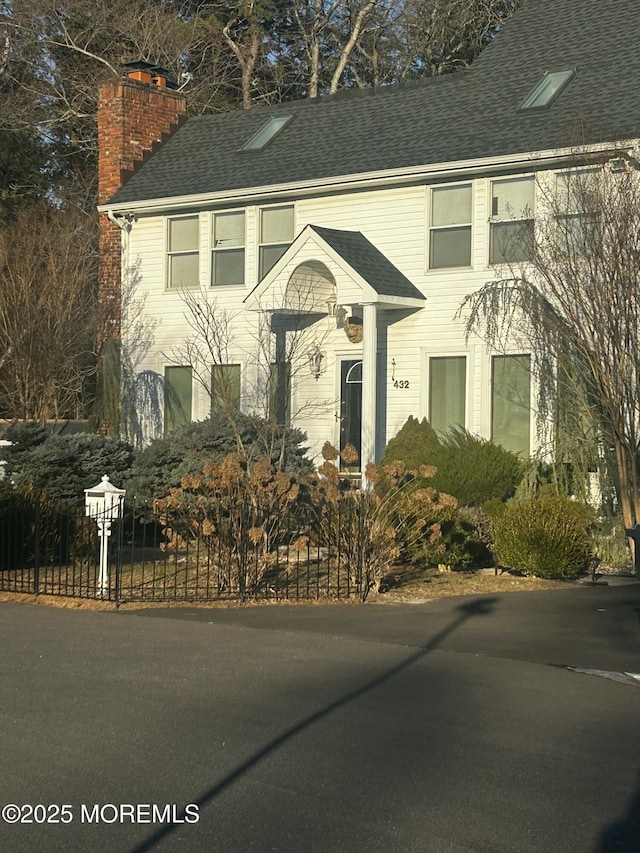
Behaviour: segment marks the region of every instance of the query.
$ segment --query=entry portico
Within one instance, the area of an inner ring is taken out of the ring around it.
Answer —
[[[379,312],[414,312],[423,308],[426,301],[424,296],[402,272],[360,232],[326,228],[310,224],[306,226],[281,257],[245,300],[248,309],[320,319],[331,316],[344,320],[348,315],[362,317],[362,401],[360,431],[360,469],[364,472],[368,464],[376,462],[376,417],[381,387],[377,381]]]

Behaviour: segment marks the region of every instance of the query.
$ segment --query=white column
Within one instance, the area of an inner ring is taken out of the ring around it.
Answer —
[[[375,303],[363,305],[363,366],[361,438],[361,468],[363,475],[362,488],[366,488],[370,485],[364,478],[364,474],[367,464],[375,462],[376,422],[376,372],[377,350],[377,307]]]

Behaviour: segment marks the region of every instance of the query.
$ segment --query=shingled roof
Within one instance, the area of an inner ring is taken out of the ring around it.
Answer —
[[[304,184],[336,178],[456,162],[473,161],[566,147],[631,139],[640,135],[640,14],[637,0],[527,0],[468,71],[401,85],[341,93],[337,95],[241,111],[190,118],[127,182],[111,200],[116,205],[270,186]],[[546,71],[575,68],[577,73],[555,101],[541,111],[521,111],[521,104]],[[290,115],[292,120],[263,150],[247,152],[239,149],[271,116]]]
[[[423,295],[401,271],[360,232],[331,229],[310,224],[309,228],[317,234],[330,246],[380,295],[419,299],[424,299]]]

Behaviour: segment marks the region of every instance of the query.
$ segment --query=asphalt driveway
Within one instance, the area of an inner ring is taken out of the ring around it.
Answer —
[[[575,668],[617,673],[640,672],[640,584],[443,600],[422,605],[360,605],[84,612],[0,603],[0,723],[3,735],[0,805],[16,805],[0,824],[0,849],[16,851],[292,851],[391,851],[576,851],[640,851],[640,684],[576,672]]]

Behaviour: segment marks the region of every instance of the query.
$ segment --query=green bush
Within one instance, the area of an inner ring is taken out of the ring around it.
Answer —
[[[400,546],[400,560],[427,565],[444,563],[459,568],[485,566],[491,563],[492,557],[487,545],[488,537],[484,535],[482,524],[486,525],[486,520],[481,507],[460,506],[455,497],[434,488],[431,484],[435,479],[433,466],[421,466],[419,476],[407,469],[403,461],[398,461],[379,468],[375,472],[374,491],[387,505]]]
[[[493,443],[460,429],[454,430],[439,438],[426,419],[419,421],[411,416],[395,437],[388,443],[380,467],[402,460],[408,469],[418,471],[422,465],[434,466],[438,471],[429,481],[429,485],[441,492],[453,495],[462,506],[479,506],[491,500],[505,501],[513,495],[524,471],[523,463],[516,455]]]
[[[179,487],[183,476],[201,473],[207,461],[220,462],[230,454],[237,454],[254,462],[268,457],[274,468],[302,475],[312,473],[313,465],[305,455],[306,448],[302,444],[307,437],[301,431],[294,429],[282,429],[263,419],[239,414],[235,421],[235,430],[224,415],[220,414],[203,421],[186,424],[167,435],[154,441],[135,456],[128,488],[137,501],[149,501],[166,496],[171,489]],[[243,445],[239,454],[238,437]]]
[[[458,569],[467,569],[489,566],[492,562],[492,556],[480,530],[474,507],[452,507],[443,509],[437,518],[442,537],[434,545],[427,539],[419,543],[413,562],[417,556],[420,562],[427,565],[443,564]]]
[[[437,488],[441,488],[452,494],[465,506],[478,506],[492,500],[505,501],[514,494],[524,470],[522,461],[514,454],[488,440],[475,436],[465,430],[458,429],[451,431],[441,438],[442,452],[440,480],[433,478]]]
[[[442,448],[437,435],[425,417],[422,421],[410,416],[400,430],[387,444],[380,464],[381,468],[393,462],[399,461],[404,462],[407,469],[417,471],[423,465],[432,465],[437,466]]]
[[[17,441],[15,446],[6,448],[7,476],[19,491],[29,490],[32,494],[45,495],[50,501],[55,501],[58,509],[63,510],[80,505],[84,499],[84,489],[95,486],[106,473],[117,487],[126,486],[126,481],[133,459],[133,452],[131,446],[117,438],[85,434],[66,436],[51,436],[40,441],[41,435],[27,431],[27,442]],[[35,437],[36,441],[30,442]]]
[[[573,577],[585,571],[590,557],[589,530],[594,515],[590,507],[569,499],[557,497],[512,501],[502,513],[492,517],[490,521],[492,545],[498,564],[528,574],[544,577]]]

